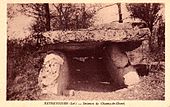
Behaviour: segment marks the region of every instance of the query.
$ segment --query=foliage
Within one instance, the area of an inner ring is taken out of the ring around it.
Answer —
[[[85,28],[89,27],[92,23],[91,19],[93,16],[95,12],[94,10],[87,10],[86,8],[86,4],[77,4],[65,3],[49,4],[45,3],[43,4],[39,3],[41,4],[21,4],[22,6],[22,11],[25,15],[36,18],[36,21],[34,25],[33,24],[33,29],[36,33],[39,32],[49,31],[50,29],[55,30],[71,30]]]
[[[138,3],[134,4],[135,3],[131,4],[128,4],[127,7],[130,12],[131,12],[131,16],[135,18],[139,18],[146,22],[148,25],[148,26],[152,32],[152,28],[154,24],[158,19],[159,18],[158,14],[157,14],[160,9],[161,4],[157,3]]]
[[[34,42],[36,41],[36,45],[39,46],[42,44],[44,44],[45,39],[42,35],[42,33],[47,31],[54,30],[71,30],[87,28],[93,23],[92,18],[95,13],[95,9],[87,9],[86,4],[78,4],[64,3],[66,4],[60,3],[53,4],[43,3],[31,3],[27,4],[18,4],[16,5],[12,4],[8,5],[8,15],[9,21],[17,15],[24,15],[33,18],[33,23],[30,23],[30,26],[32,26],[28,28],[30,32],[30,36],[29,37],[24,39],[23,41],[29,41],[28,40],[28,38]],[[11,36],[15,34],[11,34],[7,36]],[[22,42],[22,40],[17,40],[21,42]]]
[[[40,55],[37,59],[37,52],[36,54],[37,49],[33,43],[31,39],[30,41],[28,37],[26,40],[19,40],[21,41],[15,40],[8,40],[7,45],[7,86],[7,99],[10,100],[34,100],[38,98],[38,96],[39,88],[37,84],[38,82],[37,77],[42,64],[43,55]]]
[[[56,9],[57,10],[57,16],[54,16],[54,20],[55,19],[57,20],[53,22],[59,23],[58,24],[58,28],[57,26],[56,29],[65,30],[72,30],[77,29],[88,28],[92,23],[90,19],[92,18],[95,13],[95,10],[87,10],[87,8],[86,4],[83,3],[79,4],[74,4],[68,3],[64,4],[60,3],[61,4],[52,4]],[[56,14],[56,13],[55,11],[53,14],[54,15]]]
[[[131,16],[135,18],[138,18],[144,21],[145,21],[151,32],[151,36],[149,38],[149,45],[151,52],[153,49],[153,44],[152,40],[153,42],[152,38],[154,37],[152,37],[154,25],[156,25],[158,21],[159,21],[161,16],[158,13],[163,5],[164,4],[156,3],[129,3],[131,4],[127,4],[127,7],[130,12],[131,12]]]
[[[32,30],[36,33],[47,31],[51,30],[50,29],[50,15],[49,8],[49,4],[45,3],[38,3],[34,4],[30,3],[31,4],[21,4],[22,7],[20,12],[26,15],[26,16],[33,17],[37,20],[35,22],[32,26]]]

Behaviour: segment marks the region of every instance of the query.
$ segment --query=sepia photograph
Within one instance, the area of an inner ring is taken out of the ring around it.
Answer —
[[[29,101],[35,100],[42,101],[46,100],[69,101],[95,100],[100,101],[129,100],[165,101],[165,3],[124,3],[119,2],[115,3],[7,3],[7,38],[6,89],[6,101]]]

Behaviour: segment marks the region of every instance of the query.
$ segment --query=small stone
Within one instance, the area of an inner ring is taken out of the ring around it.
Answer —
[[[78,69],[76,69],[77,72],[78,70],[78,72],[82,70]]]
[[[45,89],[40,92],[43,94],[47,94],[48,93],[47,90],[45,90]]]
[[[74,90],[65,90],[63,93],[63,95],[68,96],[74,96],[75,94]]]
[[[132,85],[139,83],[140,79],[139,76],[136,71],[133,71],[136,69],[132,69],[128,68],[130,69],[126,69],[124,70],[128,70],[130,71],[123,76],[124,78],[124,83],[129,86]]]

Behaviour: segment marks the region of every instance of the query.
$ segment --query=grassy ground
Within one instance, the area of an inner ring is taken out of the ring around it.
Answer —
[[[141,78],[141,82],[132,87],[122,89],[118,90],[114,90],[114,87],[110,85],[110,78],[105,69],[102,62],[102,58],[95,58],[95,56],[89,56],[84,60],[80,60],[75,57],[71,58],[74,65],[70,66],[71,70],[71,78],[69,88],[75,90],[75,96],[65,97],[67,96],[46,95],[42,95],[38,86],[37,85],[38,81],[37,80],[40,69],[43,62],[43,58],[45,57],[46,53],[39,53],[39,49],[29,47],[29,48],[22,47],[18,47],[8,46],[7,69],[7,100],[40,100],[44,99],[49,100],[116,100],[134,100],[138,99],[139,100],[165,100],[165,80],[164,66],[160,67],[157,71],[152,68],[148,75],[139,77]]]

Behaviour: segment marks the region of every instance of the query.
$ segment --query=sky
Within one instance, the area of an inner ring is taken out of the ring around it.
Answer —
[[[30,29],[31,25],[34,21],[33,22],[33,18],[29,17],[18,12],[17,11],[19,8],[20,10],[20,7],[16,5],[10,4],[8,4],[8,7],[12,7],[10,11],[12,10],[11,14],[12,13],[13,15],[11,16],[15,16],[14,17],[10,19],[8,18],[7,22],[8,21],[7,27],[8,25],[8,30],[7,35],[8,33],[8,39],[22,39],[29,36],[31,34]]]
[[[97,19],[95,23],[96,25],[99,24],[109,23],[113,21],[118,21],[119,20],[118,11],[118,6],[117,5],[113,5],[113,6],[108,7],[101,9],[103,10],[98,11],[96,15]],[[130,14],[127,9],[125,5],[126,4],[121,4],[122,16],[123,19],[130,16]],[[131,21],[129,20],[125,20],[125,22],[127,21]]]
[[[17,16],[8,23],[9,29],[8,35],[10,35],[9,38],[10,39],[19,39],[17,38],[22,39],[29,36],[31,34],[30,30],[29,30],[31,26],[30,25],[33,21],[33,19],[29,17],[22,15],[18,15],[20,16]]]

